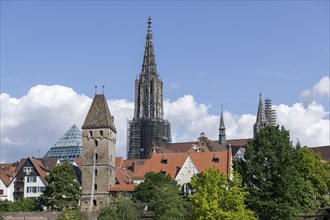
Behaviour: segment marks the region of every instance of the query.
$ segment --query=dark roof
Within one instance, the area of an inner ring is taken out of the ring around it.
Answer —
[[[233,146],[242,147],[246,147],[246,146],[248,142],[248,141],[253,140],[249,138],[247,139],[239,139],[227,140],[227,145],[231,144],[229,145]]]
[[[111,114],[105,97],[103,94],[96,94],[94,98],[84,123],[82,127],[83,129],[104,128],[110,128],[115,131],[116,131],[114,123],[114,118]]]
[[[314,151],[314,152],[320,155],[322,160],[329,161],[330,159],[330,145],[326,145],[328,146],[310,147],[312,148],[308,148]]]
[[[194,145],[199,144],[196,142],[183,142],[179,143],[167,143],[165,147],[167,149],[173,152],[188,152],[193,146]]]

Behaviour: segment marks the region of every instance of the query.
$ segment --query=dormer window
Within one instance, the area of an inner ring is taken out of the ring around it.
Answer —
[[[168,163],[168,160],[166,159],[162,159],[161,163],[166,164]]]

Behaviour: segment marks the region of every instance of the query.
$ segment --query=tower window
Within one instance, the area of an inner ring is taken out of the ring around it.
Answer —
[[[91,131],[89,131],[89,137],[93,137],[93,132]]]
[[[112,170],[110,170],[110,176],[112,176]]]
[[[98,142],[99,141],[95,140],[95,146],[98,147]]]
[[[94,189],[97,190],[97,184],[94,184]]]
[[[98,159],[98,154],[96,152],[95,157],[96,162]]]
[[[97,201],[95,200],[93,200],[93,205],[96,206],[97,206]]]
[[[104,133],[103,134],[103,130],[100,131],[100,136],[103,137]]]
[[[98,172],[96,168],[95,170],[95,175],[96,177]]]

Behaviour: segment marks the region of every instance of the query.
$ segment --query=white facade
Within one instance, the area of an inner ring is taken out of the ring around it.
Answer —
[[[14,185],[12,181],[11,183],[8,187],[3,183],[1,179],[0,180],[0,200],[4,200],[13,201],[13,197]]]
[[[38,197],[43,193],[41,192],[45,189],[46,185],[42,178],[39,176],[25,176],[24,179],[25,184],[24,185],[24,198]]]

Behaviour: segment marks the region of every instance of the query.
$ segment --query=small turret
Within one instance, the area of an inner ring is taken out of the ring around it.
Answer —
[[[219,125],[219,144],[223,146],[224,147],[226,147],[226,131],[225,131],[226,129],[224,123],[223,112],[221,107],[220,127]]]

